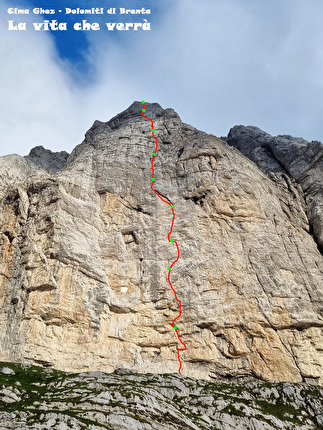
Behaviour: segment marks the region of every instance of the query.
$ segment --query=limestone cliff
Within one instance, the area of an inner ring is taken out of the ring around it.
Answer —
[[[172,215],[168,205],[163,204],[151,191],[151,156],[154,146],[149,123],[141,117],[142,103],[136,102],[125,111],[106,123],[96,121],[81,144],[77,146],[67,160],[65,153],[29,156],[25,158],[15,155],[0,158],[0,246],[1,252],[0,285],[0,361],[38,363],[69,371],[101,370],[111,372],[118,368],[129,368],[146,373],[178,373],[177,349],[180,345],[170,323],[178,313],[178,305],[167,282],[167,267],[176,254],[176,248],[166,240]],[[172,281],[182,302],[182,316],[177,325],[187,349],[182,355],[184,376],[203,378],[233,377],[251,375],[265,380],[298,382],[311,381],[323,385],[323,258],[320,252],[322,219],[318,211],[322,201],[319,185],[308,172],[306,156],[315,158],[313,168],[319,169],[321,144],[315,143],[318,153],[299,151],[305,144],[286,137],[294,152],[281,145],[270,159],[274,167],[262,170],[232,146],[233,133],[226,142],[183,123],[174,110],[147,103],[147,116],[153,119],[159,148],[155,163],[155,189],[175,206],[176,216],[173,236],[180,246],[181,256],[172,273]],[[55,156],[55,168],[51,169],[50,156]]]

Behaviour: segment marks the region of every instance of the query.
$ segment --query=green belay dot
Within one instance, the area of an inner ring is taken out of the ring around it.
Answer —
[[[140,103],[145,104],[145,101],[144,100]]]
[[[175,326],[172,328],[175,330],[177,330],[177,327]]]
[[[152,155],[155,156],[156,156],[156,153],[154,151]]]
[[[155,132],[154,128],[153,130],[152,128],[151,132]]]
[[[155,179],[156,178],[151,178],[151,181],[154,181]]]
[[[167,270],[171,270],[170,266],[169,268],[168,266]]]
[[[171,204],[170,207],[171,208],[175,207]]]
[[[169,241],[172,243],[175,241],[172,239]]]

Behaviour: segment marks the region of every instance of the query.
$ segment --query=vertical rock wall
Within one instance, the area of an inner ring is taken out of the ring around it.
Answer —
[[[82,144],[76,147],[61,170],[50,172],[28,157],[11,156],[0,159],[0,269],[0,360],[39,363],[70,371],[101,370],[109,372],[121,367],[154,373],[174,373],[178,372],[177,349],[180,345],[170,323],[178,313],[177,303],[167,281],[167,267],[176,254],[176,249],[167,240],[172,213],[150,190],[151,179],[150,162],[154,145],[149,126],[140,116],[141,103],[134,103],[129,109],[106,123],[96,121]],[[184,124],[173,110],[147,103],[147,115],[153,119],[159,146],[155,164],[155,189],[173,204],[176,211],[174,233],[182,255],[172,271],[172,282],[182,302],[182,316],[176,325],[188,349],[181,355],[184,375],[202,378],[251,375],[267,380],[288,381],[314,380],[323,384],[323,343],[322,288],[323,258],[312,235],[303,189],[284,171],[270,177],[238,151],[222,141]]]

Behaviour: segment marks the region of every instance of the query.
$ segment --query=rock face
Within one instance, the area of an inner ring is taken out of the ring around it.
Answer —
[[[67,371],[99,370],[112,373],[116,368],[130,368],[143,373],[178,373],[177,349],[180,345],[170,323],[178,313],[178,305],[167,281],[167,268],[177,255],[175,245],[167,241],[172,215],[170,207],[160,201],[151,190],[151,154],[155,147],[150,123],[141,116],[142,103],[136,102],[107,123],[96,121],[81,144],[74,149],[61,170],[51,173],[43,162],[39,169],[29,157],[9,156],[0,158],[0,241],[0,360],[9,362],[38,363]],[[315,192],[319,155],[313,155],[315,161],[310,172],[305,166],[312,161],[310,149],[301,154],[307,144],[287,137],[282,138],[288,147],[296,148],[296,155],[281,147],[269,151],[268,135],[259,131],[263,146],[247,137],[244,143],[237,137],[236,146],[258,154],[263,163],[265,173],[233,147],[234,128],[228,138],[229,144],[183,123],[173,110],[146,103],[146,115],[153,119],[159,147],[155,162],[155,189],[173,205],[176,214],[173,237],[179,244],[180,258],[172,270],[172,283],[182,303],[182,316],[177,323],[179,334],[188,347],[182,355],[182,375],[204,379],[224,377],[253,376],[264,380],[297,382],[309,381],[323,385],[323,258],[316,242],[320,243],[320,194]],[[316,143],[318,154],[323,145]]]
[[[220,381],[216,383],[185,378],[175,375],[140,375],[127,372],[119,372],[108,375],[100,372],[94,372],[79,374],[71,374],[35,367],[23,368],[9,364],[12,374],[0,374],[0,430],[26,430],[30,429],[53,430],[71,429],[76,430],[112,430],[230,430],[234,429],[247,430],[269,430],[280,429],[315,430],[323,428],[323,389],[318,387],[310,387],[303,383],[298,384],[284,383],[264,383],[250,379],[246,381]]]
[[[323,251],[323,147],[322,143],[315,141],[309,142],[301,138],[296,138],[289,135],[283,135],[274,137],[255,127],[234,126],[230,131],[226,141],[231,145],[236,147],[245,155],[257,164],[265,173],[269,173],[271,178],[273,178],[273,173],[286,173],[300,185],[303,191],[306,203],[308,220],[320,250]]]
[[[63,151],[54,153],[51,151],[46,149],[41,146],[39,146],[32,149],[26,159],[30,160],[39,167],[47,170],[51,172],[56,172],[62,169],[65,165],[69,155],[67,152]]]

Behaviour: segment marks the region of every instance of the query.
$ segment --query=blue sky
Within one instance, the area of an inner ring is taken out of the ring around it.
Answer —
[[[142,18],[149,18],[149,21],[155,25],[162,17],[164,11],[171,5],[171,1],[165,0],[160,2],[149,0],[143,3],[141,0],[130,0],[110,2],[111,1],[98,2],[79,0],[74,0],[66,2],[66,0],[42,0],[41,2],[37,1],[30,1],[25,3],[27,8],[33,9],[39,7],[50,10],[55,10],[55,14],[45,15],[32,15],[35,22],[42,21],[35,19],[40,17],[51,20],[55,19],[61,22],[66,22],[68,31],[52,31],[50,32],[56,47],[57,53],[60,58],[68,61],[79,69],[84,77],[91,79],[91,73],[93,73],[93,69],[86,58],[91,49],[91,45],[97,39],[104,40],[106,44],[115,43],[122,37],[122,32],[114,31],[107,35],[105,29],[105,22],[142,22]],[[77,22],[85,20],[92,23],[99,22],[101,31],[95,32],[94,30],[90,38],[87,31],[75,31],[72,26]],[[144,7],[154,13],[145,15],[115,14],[107,14],[106,11],[112,7],[115,7],[117,12],[121,7],[125,9],[140,9]],[[104,15],[100,14],[96,15],[87,15],[68,13],[64,13],[67,8],[72,10],[81,9],[87,9],[98,6],[104,8]],[[12,14],[10,19],[15,18]],[[61,9],[63,13],[59,13]]]
[[[174,108],[184,121],[204,131],[220,136],[226,135],[235,124],[255,125],[272,134],[289,134],[303,137],[308,140],[323,140],[322,110],[323,106],[323,2],[319,0],[203,0],[112,0],[98,2],[78,0],[52,2],[46,0],[17,2],[10,0],[0,0],[1,25],[0,48],[2,66],[0,70],[0,127],[2,140],[0,155],[12,153],[27,154],[35,145],[42,145],[52,150],[71,150],[82,141],[85,133],[96,119],[106,121],[136,100],[145,100]],[[28,8],[32,10],[34,6],[52,9],[102,7],[151,8],[151,15],[86,15],[8,15],[8,7]],[[145,17],[151,24],[151,31],[111,32],[106,30],[104,22],[142,22]],[[54,18],[67,23],[69,29],[65,32],[33,31],[31,23]],[[79,32],[72,29],[73,24],[83,19],[93,22],[100,22],[101,31]],[[7,31],[7,20],[27,21],[28,30],[24,32]]]

